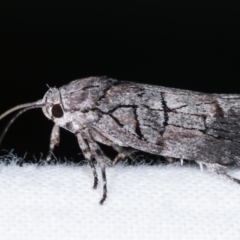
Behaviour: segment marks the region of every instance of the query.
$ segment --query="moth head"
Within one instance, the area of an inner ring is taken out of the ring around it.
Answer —
[[[42,109],[45,116],[53,121],[64,117],[64,112],[62,104],[59,90],[56,88],[50,88],[46,93],[42,100],[39,101],[40,104],[40,101],[43,105]]]
[[[8,110],[1,115],[0,116],[0,120],[2,119],[11,113],[17,110],[21,109],[9,122],[2,133],[0,137],[0,145],[1,143],[3,138],[7,132],[9,128],[18,117],[25,112],[31,109],[40,108],[42,108],[43,112],[47,118],[48,118],[54,121],[55,120],[63,118],[64,114],[64,113],[61,102],[60,93],[58,89],[54,88],[50,88],[42,99],[36,102],[18,105]]]

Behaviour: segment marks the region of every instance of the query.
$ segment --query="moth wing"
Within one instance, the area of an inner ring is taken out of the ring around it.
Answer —
[[[93,125],[95,129],[102,132],[110,140],[120,145],[159,155],[186,159],[191,160],[200,160],[214,162],[229,163],[233,161],[239,160],[240,153],[237,147],[240,137],[239,132],[230,124],[232,122],[236,123],[239,114],[231,115],[234,106],[236,107],[240,102],[235,104],[236,98],[232,98],[231,105],[224,95],[221,99],[218,95],[200,93],[186,90],[182,90],[127,82],[122,82],[110,88],[97,104],[97,108],[104,113],[98,122]],[[213,132],[215,126],[220,124],[221,121],[223,129],[223,124],[227,124],[232,130],[230,135],[222,135],[224,130],[220,132],[220,128]],[[231,134],[235,134],[234,140]]]

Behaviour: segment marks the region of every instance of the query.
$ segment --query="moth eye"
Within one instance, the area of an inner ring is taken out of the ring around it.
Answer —
[[[53,106],[52,109],[52,115],[57,118],[61,118],[63,115],[64,114],[62,108],[60,104],[57,104]]]

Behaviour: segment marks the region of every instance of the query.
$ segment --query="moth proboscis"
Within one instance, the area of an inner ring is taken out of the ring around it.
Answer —
[[[90,77],[73,81],[59,88],[50,88],[41,100],[33,103],[22,104],[11,109],[1,115],[0,120],[13,111],[21,109],[5,128],[1,137],[0,142],[10,126],[18,116],[29,109],[42,108],[44,115],[55,123],[50,138],[50,147],[46,162],[51,160],[54,148],[59,142],[59,126],[76,135],[81,150],[93,171],[94,181],[93,187],[97,188],[98,178],[94,163],[94,158],[101,168],[103,184],[103,193],[100,204],[104,202],[107,196],[106,166],[111,166],[120,159],[127,157],[133,158],[134,151],[140,151],[165,157],[170,162],[174,159],[180,160],[182,165],[183,160],[194,161],[199,164],[202,170],[204,165],[214,172],[235,182],[240,183],[239,179],[234,178],[227,174],[227,165],[234,164],[240,167],[240,151],[239,147],[240,139],[240,94],[208,94],[191,91],[116,80],[111,78],[103,77]],[[119,153],[113,161],[106,156],[99,145],[99,143],[113,147]]]

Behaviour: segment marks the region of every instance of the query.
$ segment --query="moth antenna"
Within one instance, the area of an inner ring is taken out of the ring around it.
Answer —
[[[43,106],[44,105],[39,105],[35,102],[33,103],[28,103],[19,105],[12,108],[7,111],[0,116],[0,120],[4,118],[6,116],[12,112],[22,108],[25,108],[21,110],[9,121],[9,122],[2,133],[0,137],[0,146],[3,139],[9,128],[18,117],[25,112],[31,109],[35,108],[39,108]]]
[[[4,118],[6,116],[14,111],[19,110],[17,109],[25,108],[33,106],[35,106],[42,107],[39,105],[37,105],[37,102],[31,102],[33,103],[29,103],[18,105],[8,110],[2,114],[0,116],[0,120]]]

